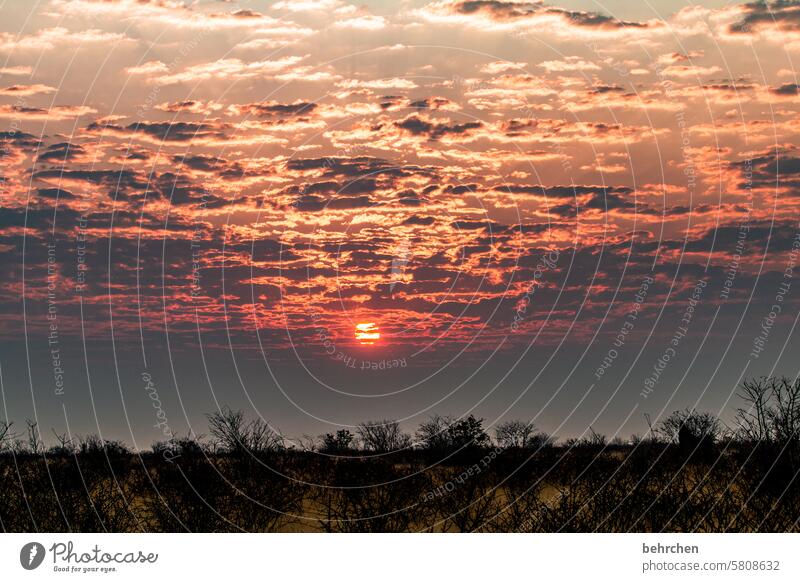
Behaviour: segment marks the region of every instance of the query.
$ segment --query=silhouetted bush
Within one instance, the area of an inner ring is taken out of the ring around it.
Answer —
[[[478,419],[471,415],[465,418],[459,419],[434,415],[420,425],[416,434],[417,445],[431,454],[430,458],[443,457],[450,463],[468,463],[490,442],[490,438],[483,428],[483,419]]]
[[[323,435],[322,440],[321,452],[328,454],[340,454],[345,453],[351,450],[351,446],[354,440],[354,435],[348,430],[342,429],[335,432]]]
[[[661,423],[659,430],[667,442],[676,443],[684,456],[693,455],[700,460],[708,460],[714,454],[715,446],[720,434],[720,423],[718,419],[709,413],[700,413],[694,410],[675,411]]]

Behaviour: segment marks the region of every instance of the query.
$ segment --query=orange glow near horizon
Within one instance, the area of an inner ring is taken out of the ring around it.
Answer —
[[[355,328],[355,337],[358,342],[363,345],[371,345],[380,339],[380,334],[377,325],[371,322],[358,323]]]

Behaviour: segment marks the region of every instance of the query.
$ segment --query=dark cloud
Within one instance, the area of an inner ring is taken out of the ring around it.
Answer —
[[[770,92],[776,95],[783,96],[797,96],[800,88],[797,83],[785,83],[777,87],[770,88]]]
[[[211,135],[218,137],[224,137],[224,133],[220,130],[214,129],[205,124],[182,122],[157,122],[153,123],[145,122],[138,122],[127,126],[127,129],[133,132],[141,132],[165,141],[189,141],[196,138]]]
[[[399,122],[394,122],[395,126],[408,132],[414,135],[425,135],[431,140],[437,140],[447,135],[464,135],[468,134],[473,130],[482,127],[483,123],[479,121],[474,122],[458,123],[452,124],[445,122],[432,121],[413,115]]]
[[[800,3],[793,0],[776,0],[772,2],[760,1],[740,5],[740,9],[744,12],[744,16],[738,21],[730,25],[729,29],[731,33],[747,34],[758,28],[765,26],[777,28],[781,30],[796,31],[800,30]]]
[[[151,181],[150,189],[155,193],[175,205],[201,205],[207,208],[217,208],[222,207],[228,202],[223,198],[213,195],[201,184],[184,175],[168,172],[157,176]]]
[[[606,196],[610,194],[629,194],[634,191],[629,187],[608,186],[610,187],[589,185],[553,186],[534,185],[528,186],[512,184],[502,184],[497,186],[493,187],[493,191],[504,192],[550,198],[571,198],[589,195],[595,195]]]
[[[202,102],[194,100],[186,100],[177,102],[167,103],[159,107],[161,110],[174,113],[185,111],[195,111],[203,106]]]
[[[452,103],[451,101],[445,98],[437,97],[431,97],[413,101],[409,104],[409,107],[419,109],[439,109]]]
[[[381,101],[379,105],[381,109],[387,110],[399,107],[408,101],[404,96],[390,95],[380,97]]]
[[[165,142],[191,142],[196,140],[201,141],[205,139],[225,139],[228,125],[215,122],[200,123],[186,122],[148,122],[140,121],[124,127],[108,123],[102,123],[94,122],[87,126],[87,131],[93,132],[102,131],[108,131],[124,135],[139,134],[144,134]]]
[[[72,199],[76,198],[75,195],[70,192],[69,191],[57,188],[39,188],[38,191],[38,195],[44,198],[56,200],[61,199]]]
[[[52,145],[48,147],[37,157],[37,161],[58,162],[66,162],[86,154],[86,150],[81,145],[64,142]]]
[[[449,185],[445,188],[444,192],[455,195],[461,195],[465,194],[474,193],[480,189],[480,185],[476,183],[469,183],[471,184],[453,185]]]
[[[58,180],[81,181],[109,188],[109,195],[113,197],[117,194],[125,195],[135,190],[143,191],[147,188],[148,182],[143,176],[132,170],[81,170],[51,169],[39,171],[33,174],[34,179],[46,180],[53,179]]]
[[[292,204],[293,207],[302,211],[317,212],[328,209],[333,210],[364,208],[372,205],[369,196],[346,197],[340,197],[327,200],[318,196],[308,195],[297,198]]]
[[[739,185],[740,190],[745,191],[751,188],[766,188],[787,187],[797,190],[795,194],[800,194],[800,157],[795,156],[796,151],[792,149],[779,149],[766,150],[748,161],[733,162],[731,166],[739,170],[743,180]]]
[[[540,2],[509,2],[498,0],[467,0],[453,3],[446,5],[447,9],[454,13],[467,14],[483,14],[494,20],[503,21],[519,20],[542,14],[551,14],[560,16],[575,26],[594,28],[608,28],[613,29],[626,27],[643,28],[650,26],[646,23],[620,20],[614,17],[591,12],[573,11],[557,7],[547,6]]]
[[[422,204],[423,200],[419,196],[415,190],[411,189],[407,189],[402,191],[397,194],[400,204],[407,206],[418,206]]]
[[[34,136],[25,132],[15,131],[2,131],[0,134],[0,143],[5,144],[13,144],[20,147],[29,147],[34,148],[40,146],[41,144],[40,140]]]
[[[734,81],[730,81],[732,82],[716,83],[702,85],[702,89],[706,91],[729,92],[736,93],[746,91],[751,91],[755,89],[755,85],[744,83],[738,83]]]
[[[424,167],[413,165],[398,165],[383,159],[365,156],[349,157],[304,158],[292,159],[286,162],[286,169],[292,171],[324,170],[323,177],[335,177],[354,178],[364,176],[375,178],[379,176],[389,178],[399,178],[415,176],[423,176],[434,177],[439,173],[436,167]]]
[[[404,224],[414,225],[429,226],[435,223],[435,218],[431,216],[421,216],[415,215],[406,219],[403,223]]]
[[[769,252],[789,251],[799,233],[796,222],[784,221],[772,223],[763,221],[750,224],[747,229],[745,241],[750,252],[755,256],[765,253],[767,244]],[[665,244],[676,248],[684,248],[688,251],[699,252],[709,252],[713,249],[726,252],[734,252],[741,236],[741,224],[725,224],[715,228],[709,228],[700,237],[694,237],[684,245],[682,241],[670,241]]]
[[[4,209],[0,214],[0,230],[9,227],[26,227],[26,236],[39,236],[43,239],[48,237],[54,226],[58,227],[62,224],[74,225],[79,213],[65,207],[54,208],[50,207],[39,207],[35,208],[18,208]]]
[[[457,230],[477,230],[482,229],[491,232],[498,232],[506,229],[508,227],[489,221],[474,221],[463,220],[451,222],[451,227]]]
[[[297,101],[293,103],[281,103],[269,101],[271,102],[263,102],[238,105],[234,107],[238,113],[247,114],[259,117],[276,117],[285,116],[290,117],[308,115],[314,112],[319,106],[315,103],[304,101]]]
[[[327,181],[308,184],[303,187],[303,192],[310,195],[321,194],[360,194],[371,193],[378,189],[378,180],[371,178],[358,178],[358,179],[343,183],[335,181]]]
[[[215,156],[205,155],[193,155],[187,156],[178,155],[173,156],[173,160],[176,164],[183,165],[195,170],[210,172],[214,172],[224,168],[227,166],[226,160]]]
[[[617,85],[613,85],[599,84],[600,85],[595,85],[587,93],[595,95],[610,93],[624,93],[625,89]]]
[[[632,201],[625,200],[617,194],[607,193],[603,195],[594,194],[589,201],[583,204],[584,208],[596,210],[611,210],[634,209],[636,208],[636,204]]]

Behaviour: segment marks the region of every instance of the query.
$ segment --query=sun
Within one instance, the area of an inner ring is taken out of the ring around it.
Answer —
[[[371,345],[380,339],[380,334],[377,325],[372,322],[366,322],[362,323],[358,323],[355,327],[355,339],[362,345]]]

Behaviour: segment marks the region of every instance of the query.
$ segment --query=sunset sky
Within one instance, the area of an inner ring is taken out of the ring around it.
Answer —
[[[1,419],[38,419],[44,431],[97,432],[143,447],[169,433],[205,432],[204,414],[226,404],[263,417],[290,436],[317,434],[373,418],[397,418],[409,431],[431,413],[482,416],[486,425],[518,417],[565,438],[592,429],[621,437],[646,430],[646,420],[689,405],[731,418],[741,377],[774,373],[796,377],[800,185],[798,82],[794,63],[800,56],[800,2],[590,2],[422,1],[349,3],[339,0],[254,1],[6,0],[0,3],[0,162],[2,169],[0,320]]]

